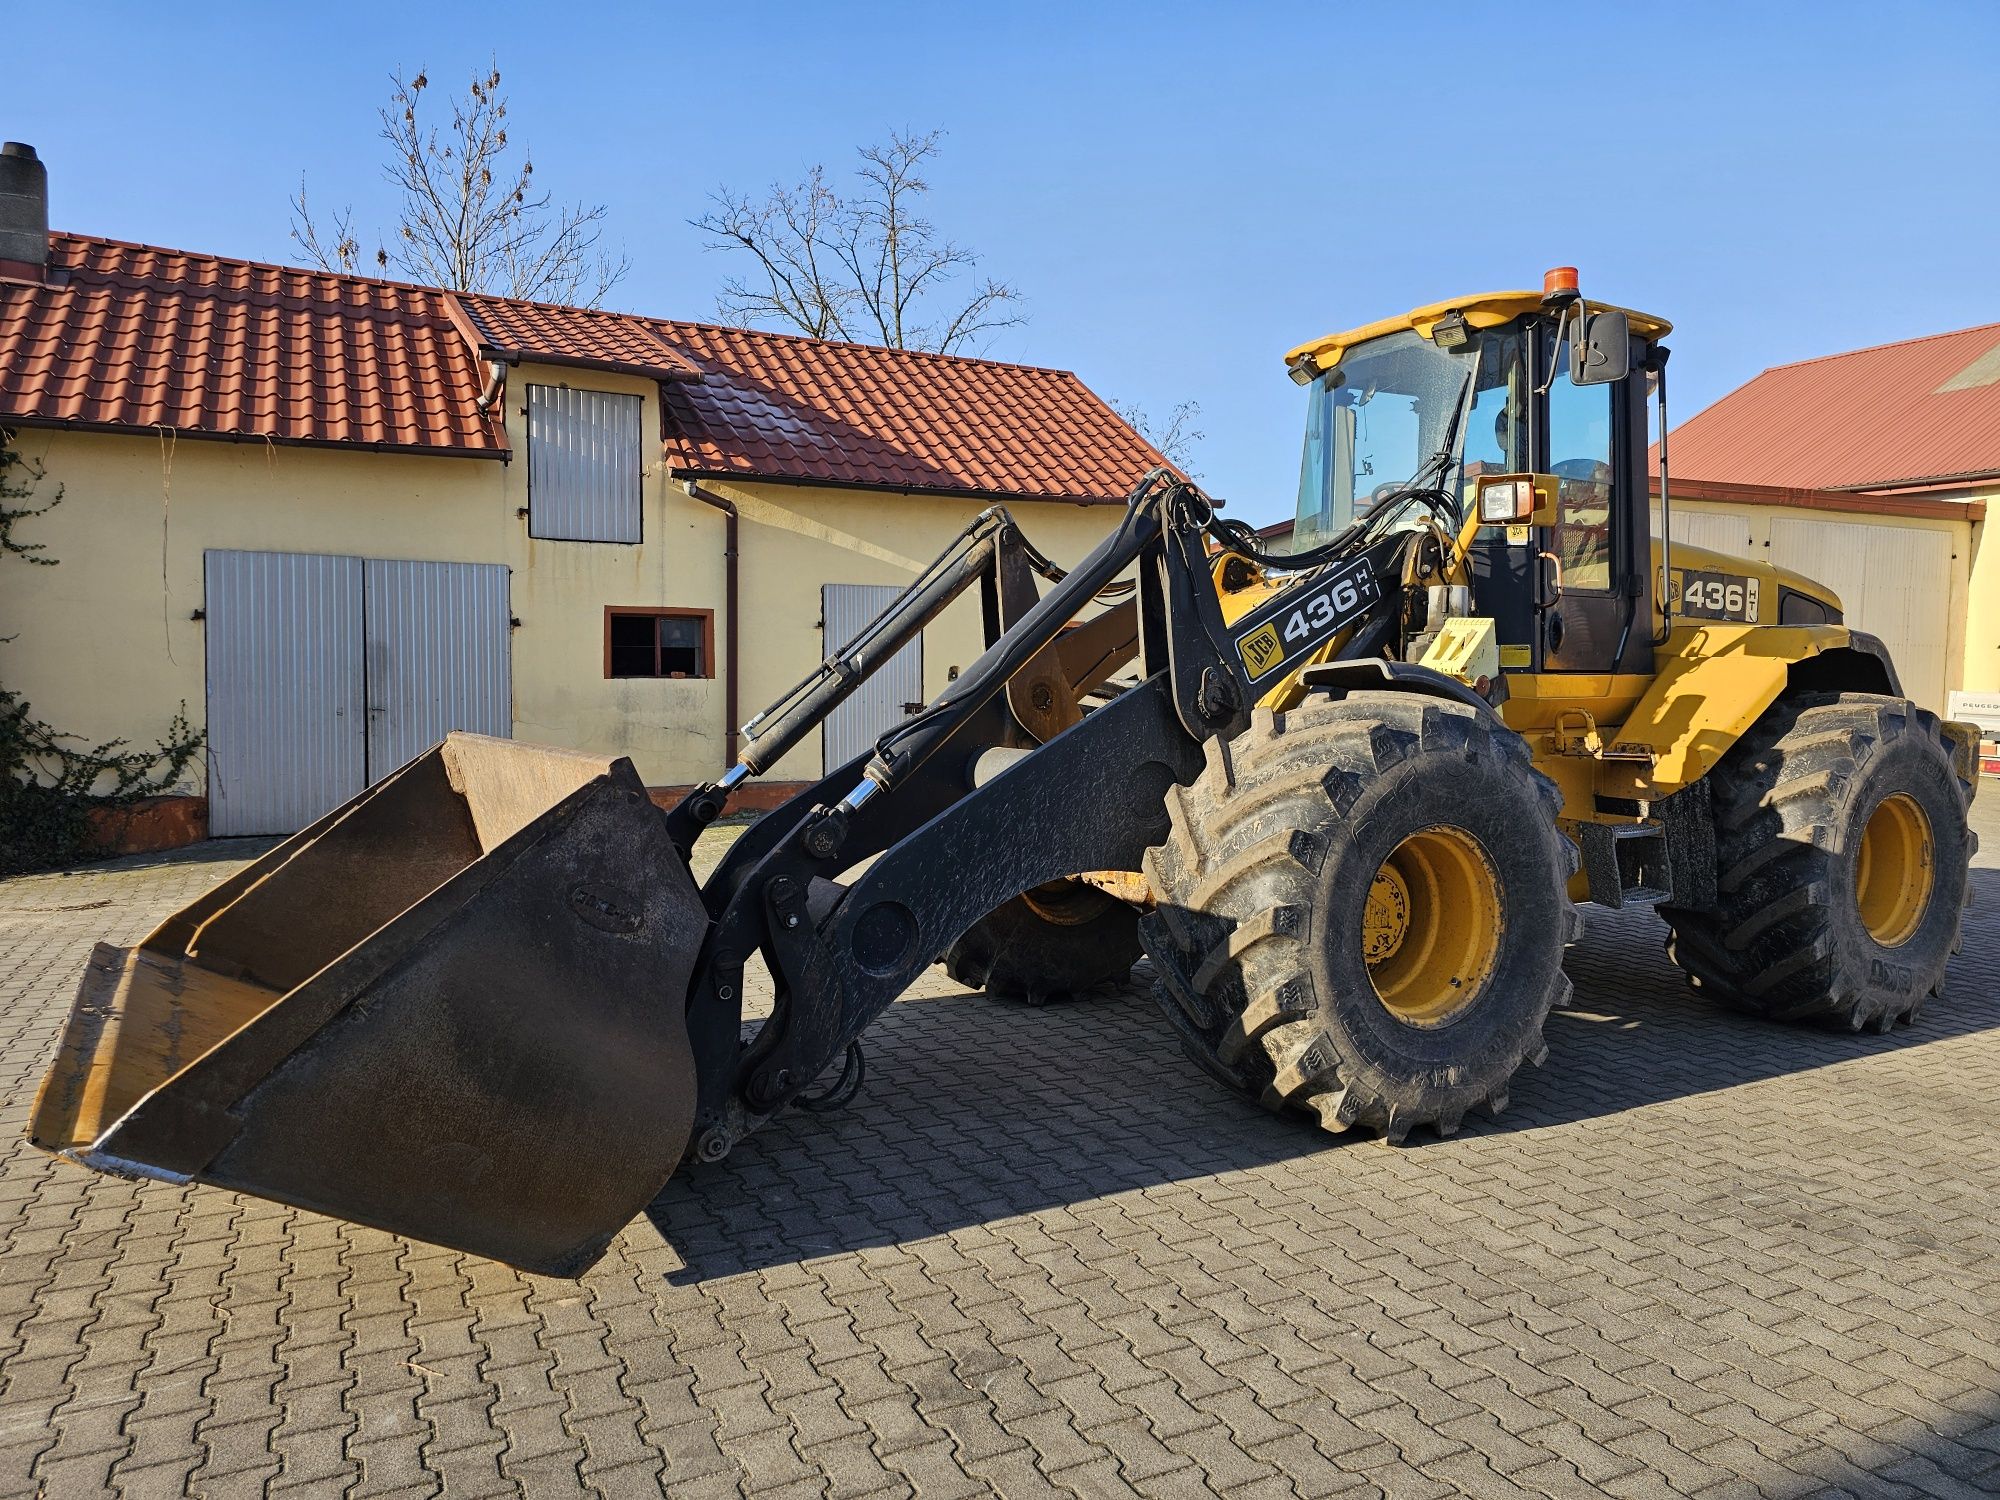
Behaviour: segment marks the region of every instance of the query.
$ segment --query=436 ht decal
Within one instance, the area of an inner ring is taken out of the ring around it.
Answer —
[[[1306,577],[1231,626],[1231,638],[1249,681],[1254,684],[1297,663],[1366,614],[1380,595],[1372,569],[1364,559],[1357,559]]]
[[[1703,571],[1674,569],[1671,585],[1678,600],[1674,611],[1681,616],[1756,624],[1759,611],[1759,581],[1756,577]]]

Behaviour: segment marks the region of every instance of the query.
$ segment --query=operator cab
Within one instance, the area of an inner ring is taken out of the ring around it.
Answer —
[[[1432,520],[1469,549],[1473,614],[1494,619],[1502,671],[1649,673],[1652,664],[1653,576],[1647,482],[1647,399],[1650,383],[1665,364],[1668,322],[1644,314],[1582,302],[1572,267],[1550,272],[1542,292],[1499,292],[1441,303],[1302,346],[1286,356],[1295,381],[1307,387],[1308,407],[1291,552],[1302,553],[1341,538],[1431,529]],[[1498,475],[1537,476],[1513,509],[1491,480]],[[1472,527],[1486,487],[1485,522]]]

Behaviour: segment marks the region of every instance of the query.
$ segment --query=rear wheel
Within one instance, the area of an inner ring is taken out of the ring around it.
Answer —
[[[1103,985],[1124,980],[1141,953],[1134,908],[1081,880],[1064,879],[1036,887],[989,913],[948,948],[942,959],[950,977],[969,988],[1036,1005],[1074,998]]]
[[[1668,952],[1700,993],[1772,1019],[1826,1019],[1858,1031],[1868,1025],[1885,1032],[1899,1019],[1914,1019],[1926,998],[1940,992],[1949,958],[1957,949],[1975,838],[1966,823],[1972,787],[1960,777],[1936,717],[1907,700],[1870,694],[1802,696],[1775,704],[1709,774],[1717,850],[1717,902],[1711,911],[1662,905],[1670,929]]]
[[[1557,790],[1534,769],[1521,737],[1469,705],[1393,692],[1311,702],[1283,715],[1259,710],[1243,736],[1209,746],[1208,765],[1192,785],[1170,793],[1171,839],[1147,855],[1147,872],[1160,906],[1140,926],[1159,978],[1155,994],[1194,1059],[1215,1077],[1274,1108],[1310,1109],[1326,1129],[1368,1128],[1398,1141],[1419,1124],[1450,1134],[1475,1104],[1499,1111],[1518,1067],[1546,1056],[1541,1031],[1549,1010],[1569,993],[1561,955],[1581,924],[1564,891],[1576,851],[1556,829]]]

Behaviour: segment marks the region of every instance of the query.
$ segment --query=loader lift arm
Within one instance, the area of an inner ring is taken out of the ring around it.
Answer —
[[[1199,770],[1203,740],[1237,729],[1247,717],[1248,690],[1223,653],[1226,638],[1201,539],[1214,511],[1199,492],[1159,470],[1136,489],[1114,533],[996,637],[985,653],[924,713],[883,735],[876,747],[774,810],[736,844],[707,884],[714,924],[689,992],[688,1025],[700,1086],[692,1151],[701,1160],[719,1160],[744,1133],[801,1094],[962,930],[1022,889],[1083,870],[1139,868],[1146,848],[1164,835],[1166,791]],[[1144,682],[982,783],[975,771],[987,751],[1031,744],[1003,691],[1046,659],[1065,625],[1136,563]],[[949,551],[862,635],[868,660],[884,660],[978,575],[1006,593],[1010,527],[1003,521],[988,537]],[[808,682],[745,750],[738,766],[771,764],[837,702],[833,664]],[[740,1046],[743,962],[761,948],[779,994],[773,1014],[748,1046]],[[691,793],[668,817],[678,840],[742,778],[734,774]],[[877,853],[883,856],[850,887],[836,882],[842,871]]]

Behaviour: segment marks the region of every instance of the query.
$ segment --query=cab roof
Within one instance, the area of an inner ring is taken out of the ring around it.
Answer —
[[[1307,358],[1321,370],[1336,366],[1350,348],[1364,341],[1392,333],[1411,330],[1428,339],[1438,322],[1455,310],[1474,328],[1496,327],[1544,306],[1544,292],[1514,290],[1485,293],[1437,302],[1343,332],[1326,335],[1295,347],[1284,356],[1288,368]],[[1633,332],[1644,339],[1659,339],[1672,330],[1667,320],[1632,309],[1613,309],[1626,311]],[[1590,303],[1593,308],[1613,308],[1612,304]]]

